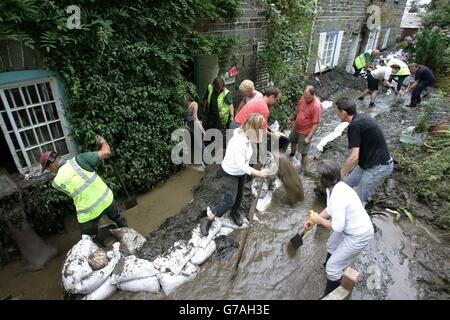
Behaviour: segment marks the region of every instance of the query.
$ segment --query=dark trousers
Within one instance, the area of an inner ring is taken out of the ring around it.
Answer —
[[[397,91],[399,92],[401,89],[402,85],[404,81],[408,76],[409,75],[403,75],[399,76],[391,76],[390,82],[391,81],[395,78],[397,78]]]
[[[117,205],[115,201],[113,201],[111,205],[107,208],[96,218],[87,222],[83,223],[79,223],[81,234],[85,234],[88,235],[93,236],[97,235],[98,229],[98,224],[100,219],[106,214],[110,220],[111,220],[116,223],[120,228],[121,224],[120,221],[122,217],[122,212]]]
[[[353,63],[353,67],[355,71],[353,75],[356,77],[358,77],[362,69],[363,68],[359,69],[357,68],[355,64],[356,63]]]
[[[246,175],[238,176],[234,176],[230,175],[224,171],[221,166],[218,173],[222,180],[224,188],[223,193],[221,199],[214,209],[214,214],[219,217],[226,213],[230,208],[233,212],[237,212],[241,204],[243,196]]]
[[[416,104],[420,104],[421,100],[420,95],[423,90],[427,90],[425,89],[433,82],[429,81],[421,81],[418,86],[412,91],[411,98],[410,106],[415,106]]]

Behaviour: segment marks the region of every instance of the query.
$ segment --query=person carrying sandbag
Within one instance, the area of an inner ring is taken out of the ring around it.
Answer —
[[[101,148],[96,152],[87,152],[78,154],[77,156],[68,160],[63,159],[54,151],[47,151],[41,154],[40,159],[40,163],[42,167],[42,173],[47,169],[57,174],[52,182],[52,186],[56,189],[68,195],[73,199],[77,213],[77,220],[82,234],[90,235],[93,239],[97,234],[98,230],[98,223],[101,217],[105,214],[119,227],[128,227],[127,222],[121,211],[115,203],[113,193],[100,176],[95,172],[101,164],[101,161],[111,156],[110,146],[104,138],[98,136],[95,143]]]

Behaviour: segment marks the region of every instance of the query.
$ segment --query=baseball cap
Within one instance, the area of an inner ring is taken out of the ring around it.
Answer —
[[[55,151],[45,151],[47,152],[43,152],[40,156],[40,163],[42,167],[42,173],[43,173],[49,164],[54,162],[56,159],[58,155],[57,154]]]

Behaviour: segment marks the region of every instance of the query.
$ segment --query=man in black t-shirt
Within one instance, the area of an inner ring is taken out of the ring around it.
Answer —
[[[423,65],[419,65],[415,63],[409,66],[411,72],[415,77],[415,81],[410,84],[405,91],[401,94],[402,96],[412,91],[410,104],[406,107],[416,107],[417,104],[420,104],[421,100],[420,96],[421,92],[436,81],[435,75],[433,73],[431,69]]]
[[[377,124],[372,118],[362,115],[356,113],[356,104],[347,98],[341,98],[336,103],[338,116],[341,121],[350,123],[348,127],[348,146],[351,151],[350,155],[345,161],[341,170],[341,176],[348,185],[355,188],[364,206],[366,205],[370,196],[378,185],[384,181],[393,171],[393,160],[390,156],[385,138],[382,131]]]

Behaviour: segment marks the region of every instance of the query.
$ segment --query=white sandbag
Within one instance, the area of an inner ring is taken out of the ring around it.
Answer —
[[[71,248],[67,254],[62,270],[62,278],[63,286],[67,292],[68,291],[74,288],[75,284],[79,282],[84,278],[90,275],[93,271],[89,264],[89,257],[92,252],[98,249],[98,246],[92,241],[90,236],[86,235],[82,235],[82,239]]]
[[[171,272],[175,274],[175,275],[179,275],[184,267],[190,260],[195,253],[197,249],[193,244],[189,243],[187,245],[185,241],[177,241],[174,245],[169,251],[169,253],[158,257],[153,261],[154,267],[163,272]]]
[[[190,262],[189,261],[183,269],[181,273],[182,275],[189,276],[197,272],[198,270],[198,266]]]
[[[220,230],[222,226],[222,218],[220,218],[220,219],[216,217],[211,225],[209,229],[209,232],[207,237],[203,237],[200,232],[200,226],[198,225],[192,232],[192,237],[189,241],[189,244],[193,245],[195,247],[206,248],[207,246]]]
[[[268,191],[263,198],[258,199],[258,201],[256,207],[257,211],[262,212],[266,211],[269,206],[270,206],[272,199],[273,192],[272,191]]]
[[[158,277],[161,287],[163,291],[166,295],[168,295],[181,286],[187,282],[191,281],[195,278],[197,274],[195,273],[191,274],[190,276],[180,275],[174,275],[167,273],[161,273]]]
[[[132,255],[125,258],[123,258],[117,263],[116,267],[113,271],[111,278],[112,283],[115,284],[132,280],[141,279],[154,276],[159,272],[155,268],[152,262],[143,259],[139,259]]]
[[[322,105],[323,110],[325,110],[331,107],[332,107],[333,103],[332,101],[324,101],[321,103]]]
[[[200,248],[191,259],[190,262],[195,265],[200,265],[204,263],[213,253],[216,249],[216,244],[214,240],[210,242],[206,248]]]
[[[120,290],[132,292],[142,292],[142,291],[157,294],[160,290],[160,284],[158,279],[157,276],[152,276],[144,278],[138,279],[122,282],[117,284],[117,286]]]
[[[131,228],[125,227],[124,228],[112,229],[110,231],[116,239],[120,242],[123,247],[128,253],[132,255],[136,253],[136,251],[140,249],[146,241],[145,237],[144,237],[135,230]]]
[[[243,224],[240,226],[236,225],[230,218],[226,216],[222,216],[220,219],[220,220],[222,223],[222,227],[224,227],[234,229],[244,229],[248,227],[249,223],[247,219],[245,218],[243,218]],[[220,218],[216,218],[217,221]]]
[[[119,249],[120,243],[116,242],[113,246],[114,247],[113,252],[114,256],[105,268],[92,272],[88,275],[83,278],[77,283],[68,291],[72,293],[86,294],[90,293],[101,286],[109,277],[114,269],[121,256]]]
[[[321,140],[317,145],[316,148],[322,153],[324,146],[338,137],[342,135],[343,131],[346,129],[349,124],[348,122],[341,122],[334,130],[334,131],[330,133],[323,138]]]
[[[104,300],[108,298],[114,294],[117,290],[117,289],[116,285],[112,284],[111,285],[111,281],[109,278],[105,281],[104,281],[102,285],[95,290],[88,294],[82,299],[85,300]]]
[[[228,235],[234,231],[234,229],[226,227],[222,227],[218,233],[217,232],[216,237],[220,236],[224,235],[222,236],[226,236]]]

